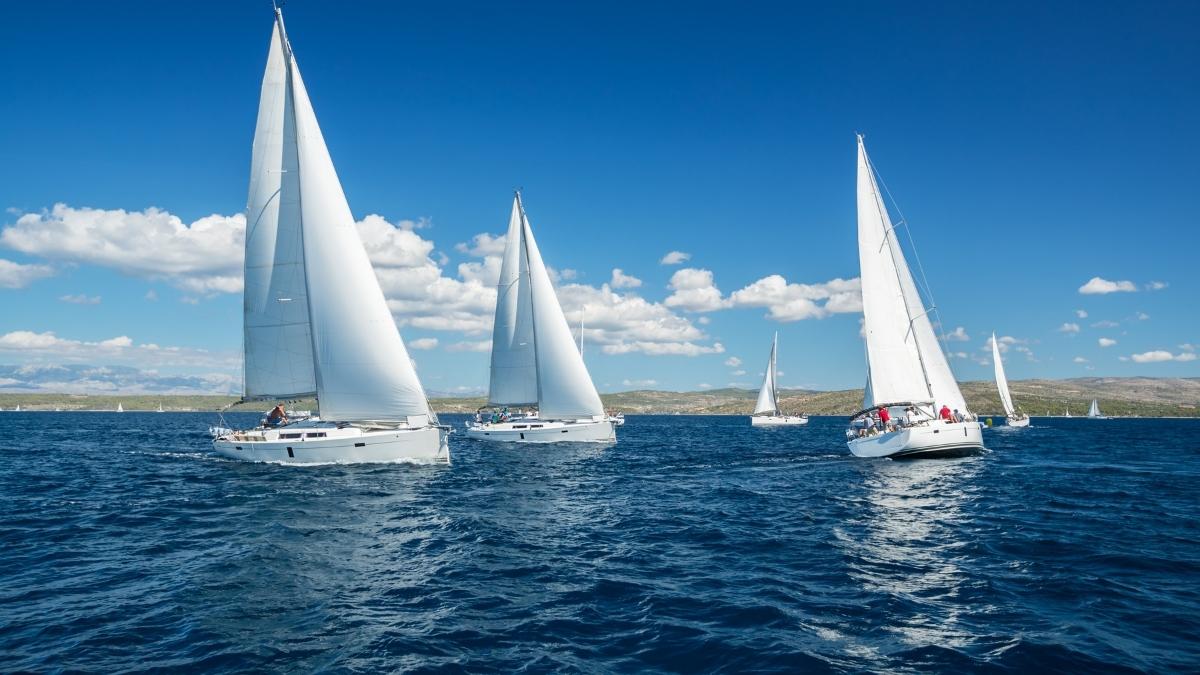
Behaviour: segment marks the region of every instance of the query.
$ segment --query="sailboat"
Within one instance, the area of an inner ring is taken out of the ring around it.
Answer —
[[[161,413],[165,412],[165,411],[161,402],[160,402],[156,411],[156,412]]]
[[[1093,399],[1088,412],[1087,417],[1091,419],[1107,419],[1100,411],[1097,400]]]
[[[791,426],[804,425],[808,423],[808,417],[803,415],[786,415],[781,412],[778,405],[777,372],[777,350],[778,334],[776,331],[772,344],[768,365],[764,375],[764,380],[757,399],[754,411],[751,416],[751,426]]]
[[[429,404],[362,244],[286,34],[281,11],[277,8],[263,83],[253,148],[247,216],[244,301],[244,391],[241,401],[293,400],[313,396],[319,401],[319,418],[237,431],[223,430],[213,443],[217,453],[234,459],[291,463],[449,462],[446,426],[440,425]]]
[[[115,412],[119,413],[123,413],[124,412],[123,405],[119,402]]]
[[[858,239],[868,379],[863,410],[852,416],[846,439],[851,452],[858,457],[928,457],[966,454],[983,450],[981,426],[970,413],[932,326],[929,314],[932,308],[926,308],[919,294],[880,193],[861,135],[857,139],[857,191]],[[945,419],[939,414],[942,409],[957,410],[961,417]],[[891,422],[875,421],[880,409],[887,409]]]
[[[1069,411],[1069,407],[1068,406],[1065,410],[1064,418],[1065,417],[1069,418],[1072,417],[1072,416]]]
[[[992,340],[992,347],[995,377],[1000,399],[1006,415],[1006,425],[1012,427],[1028,427],[1030,423],[1030,417],[1023,412],[1017,411],[1013,403],[996,338],[993,331]]]
[[[491,356],[488,406],[494,413],[481,409],[467,429],[468,438],[533,443],[568,441],[604,442],[615,441],[616,420],[606,414],[558,300],[534,237],[518,191],[514,197],[499,280]],[[508,408],[528,411],[510,414]]]

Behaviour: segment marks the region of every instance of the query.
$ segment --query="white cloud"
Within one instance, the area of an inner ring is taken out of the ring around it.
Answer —
[[[699,389],[710,389],[714,386],[708,383],[701,383],[697,385]]]
[[[1088,312],[1082,309],[1076,309],[1075,312],[1078,318],[1083,319],[1088,317]]]
[[[1091,327],[1096,328],[1110,328],[1117,327],[1120,325],[1118,322],[1110,320],[1101,320],[1091,324]]]
[[[1189,343],[1184,343],[1177,346],[1184,351],[1188,352],[1192,352],[1196,350],[1196,348],[1193,344]]]
[[[1058,332],[1071,333],[1079,333],[1081,329],[1078,323],[1064,323],[1057,329]]]
[[[1002,336],[995,339],[998,345],[999,350],[1002,354],[1008,353],[1009,349],[1015,346],[1028,344],[1028,340],[1020,339],[1010,336]],[[979,349],[991,353],[993,339],[990,335],[985,341],[984,345]],[[1017,351],[1029,353],[1028,348],[1017,347]]]
[[[446,347],[446,351],[453,352],[490,352],[493,341],[489,340],[471,341],[461,341],[451,344]]]
[[[647,387],[656,385],[657,381],[653,379],[644,379],[636,380],[626,379],[621,383],[625,386]]]
[[[668,287],[674,292],[663,303],[669,307],[677,307],[686,311],[699,312],[710,312],[725,308],[727,304],[714,282],[713,273],[707,269],[685,268],[677,271],[673,274]]]
[[[1081,364],[1088,363],[1088,359],[1085,358],[1080,356],[1076,356],[1073,360],[1074,363]]]
[[[856,313],[862,311],[860,283],[858,278],[846,280],[838,278],[824,283],[810,284],[789,283],[780,275],[768,275],[731,294],[728,303],[734,307],[768,307],[767,317],[778,322],[790,322],[814,318],[823,318],[834,313]],[[822,300],[826,301],[822,305],[817,302]]]
[[[660,259],[660,264],[665,265],[678,265],[691,259],[691,254],[679,251],[670,251]]]
[[[459,243],[454,247],[458,251],[475,257],[502,256],[506,243],[506,236],[502,234],[493,236],[489,233],[481,233],[474,236],[470,243]]]
[[[1094,277],[1078,289],[1078,293],[1087,295],[1096,294],[1107,294],[1117,292],[1136,292],[1137,288],[1135,284],[1131,281],[1111,281],[1103,279],[1100,277]]]
[[[1168,283],[1160,281],[1152,281],[1145,285],[1148,290],[1155,291],[1165,289],[1170,285]]]
[[[96,341],[90,341],[62,338],[51,332],[39,332],[19,330],[0,335],[0,355],[24,363],[45,363],[80,362],[114,364],[126,364],[140,368],[153,367],[221,369],[228,371],[238,369],[240,362],[239,354],[181,347],[165,347],[152,343],[136,344],[132,338],[123,335]]]
[[[1098,338],[1098,343],[1100,347],[1105,348],[1112,346],[1117,344],[1117,340],[1104,337]]]
[[[1150,363],[1174,361],[1185,362],[1196,360],[1197,356],[1195,353],[1186,351],[1176,355],[1164,350],[1155,350],[1137,354],[1133,354],[1129,357],[1136,363]]]
[[[438,345],[440,341],[436,338],[425,337],[411,340],[407,342],[407,346],[411,349],[416,350],[430,350],[435,349]]]
[[[1135,318],[1140,321],[1148,320],[1151,317],[1147,314],[1140,311],[1136,313]]]
[[[60,301],[72,304],[82,304],[93,305],[100,304],[101,300],[101,296],[87,296],[86,294],[68,295],[59,296]]]
[[[722,344],[716,342],[711,346],[698,345],[690,342],[664,342],[660,343],[640,341],[632,341],[604,345],[602,351],[607,354],[622,354],[640,352],[649,355],[669,355],[696,356],[704,354],[717,354],[725,352]]]
[[[743,369],[738,369],[731,372],[731,375],[736,376],[742,376],[746,374],[748,372]]]
[[[192,293],[237,292],[242,288],[242,262],[245,222],[242,213],[231,216],[211,215],[185,225],[179,217],[153,207],[140,211],[75,208],[59,203],[48,211],[23,214],[0,234],[0,243],[9,248],[49,260],[99,265],[135,277],[166,280]]]
[[[965,331],[964,327],[960,326],[957,326],[954,331],[945,335],[945,339],[949,341],[969,341],[970,337]]]
[[[4,259],[0,259],[0,288],[15,289],[22,288],[39,279],[54,275],[54,269],[46,265],[18,263]]]
[[[613,268],[610,282],[610,286],[615,289],[636,288],[642,286],[642,281],[634,276],[626,275],[621,268]]]
[[[743,361],[739,358],[735,356],[731,356],[724,361],[724,365],[731,367],[737,367],[742,365]]]

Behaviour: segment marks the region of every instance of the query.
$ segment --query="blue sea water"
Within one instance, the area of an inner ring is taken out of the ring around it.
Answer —
[[[630,416],[615,446],[519,447],[452,438],[453,465],[284,467],[227,461],[212,454],[205,432],[211,416],[167,413],[0,413],[0,670],[195,671],[779,671],[783,672],[1152,671],[1200,669],[1200,420],[1050,420],[1035,418],[1032,428],[986,430],[987,454],[971,458],[904,462],[854,459],[842,443],[843,418],[814,418],[808,428],[753,430],[745,417]]]

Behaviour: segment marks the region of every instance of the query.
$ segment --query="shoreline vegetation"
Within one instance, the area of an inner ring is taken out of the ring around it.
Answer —
[[[1073,416],[1085,416],[1091,401],[1095,398],[1106,416],[1169,417],[1200,417],[1200,378],[1080,378],[1065,380],[1026,380],[1009,382],[1017,406],[1032,416],[1061,416],[1068,408]],[[235,401],[237,397],[220,395],[120,394],[95,395],[26,392],[20,393],[0,393],[0,407],[11,412],[18,404],[23,411],[114,411],[119,403],[126,412],[157,410],[160,403],[166,412],[213,412]],[[749,415],[754,405],[757,390],[725,388],[691,392],[640,390],[601,395],[606,408],[632,414]],[[863,390],[819,391],[780,389],[780,408],[786,412],[820,415],[849,415],[861,409]],[[994,382],[977,380],[960,385],[971,409],[981,417],[1003,417],[1002,410]],[[486,402],[484,397],[431,397],[431,406],[439,413],[472,413]],[[301,410],[318,408],[312,399],[289,403],[291,409]],[[270,408],[267,402],[233,407],[234,412]]]

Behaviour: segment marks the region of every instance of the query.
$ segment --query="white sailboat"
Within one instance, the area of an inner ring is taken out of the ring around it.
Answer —
[[[1017,411],[1013,403],[996,338],[993,332],[992,339],[992,349],[996,383],[1002,405],[1006,414],[1006,425],[1012,427],[1028,427],[1030,423],[1030,417],[1023,412]]]
[[[1097,400],[1093,399],[1086,417],[1093,419],[1107,419],[1100,411]]]
[[[808,417],[803,415],[786,415],[781,412],[778,405],[777,372],[777,349],[778,335],[776,331],[772,344],[769,361],[751,419],[752,426],[793,426],[804,425],[808,423]]]
[[[468,426],[467,436],[479,439],[534,443],[569,441],[606,442],[615,440],[616,420],[606,414],[558,300],[534,237],[518,191],[514,198],[499,281],[492,345],[488,406],[499,411],[488,413],[482,409]],[[509,414],[508,408],[527,411]]]
[[[860,134],[857,146],[857,191],[858,237],[868,377],[864,410],[853,416],[846,436],[850,451],[858,457],[927,457],[963,454],[983,450],[981,426],[969,411],[934,331],[927,309],[918,292],[881,195]],[[880,408],[888,409],[890,423],[874,421]],[[941,411],[958,411],[960,421],[943,418]]]
[[[1069,411],[1069,407],[1065,409],[1065,412],[1064,417],[1070,418],[1072,416]]]
[[[119,402],[115,412],[119,413],[123,413],[124,412],[123,405]]]
[[[369,261],[324,140],[285,31],[281,11],[277,10],[263,82],[253,149],[247,216],[244,304],[244,401],[287,400],[316,396],[321,417],[272,427],[266,426],[240,431],[219,430],[213,446],[218,453],[236,459],[290,463],[449,462],[448,428],[437,423]]]
[[[165,411],[161,402],[158,405],[156,412],[160,413],[164,413]]]

